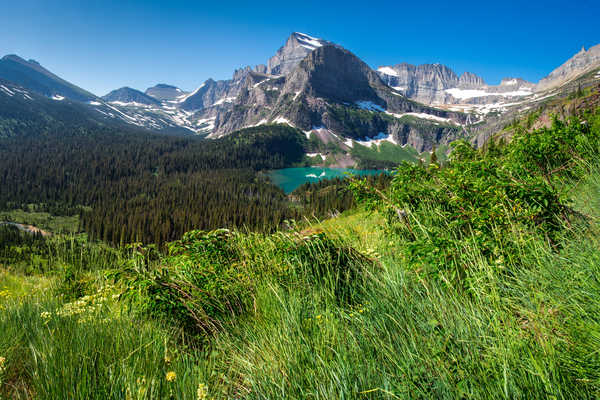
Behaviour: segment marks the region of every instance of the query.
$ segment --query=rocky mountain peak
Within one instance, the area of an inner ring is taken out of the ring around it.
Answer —
[[[572,57],[559,67],[554,70],[547,76],[541,80],[536,87],[536,91],[541,91],[550,89],[561,85],[583,73],[600,65],[600,44],[592,47],[586,51],[584,47]]]
[[[459,87],[466,89],[477,88],[485,85],[485,81],[477,75],[470,72],[464,72],[459,79]]]
[[[341,102],[354,102],[360,100],[377,100],[377,96],[374,90],[377,86],[381,87],[385,86],[376,73],[357,57],[349,51],[335,45],[325,44],[311,52],[300,62],[299,66],[288,78],[289,83],[305,81],[310,96],[330,99]]]
[[[281,47],[274,56],[270,58],[267,64],[266,73],[272,75],[286,75],[292,71],[307,55],[316,49],[326,45],[330,45],[333,43],[298,32],[294,32],[288,38],[284,46]]]
[[[0,78],[5,79],[41,95],[49,97],[59,96],[78,101],[90,101],[96,99],[96,96],[70,83],[47,70],[36,61],[32,60],[27,61],[19,56],[13,54],[4,56],[0,61]]]
[[[158,100],[142,92],[132,88],[128,87],[123,87],[112,91],[106,95],[101,98],[108,102],[114,102],[126,104],[131,103],[147,105],[159,105],[160,103]]]

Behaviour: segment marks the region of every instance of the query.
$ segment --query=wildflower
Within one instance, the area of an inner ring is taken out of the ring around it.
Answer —
[[[168,382],[172,382],[175,381],[176,377],[176,373],[173,371],[168,371],[166,375],[166,379]]]
[[[197,390],[197,400],[203,400],[207,399],[208,390],[207,386],[203,383],[199,383]]]
[[[6,358],[4,357],[0,357],[0,373],[4,372],[5,368],[5,365],[4,365],[6,361]]]
[[[41,313],[40,316],[45,322],[46,324],[51,318],[51,313],[46,311],[45,311]]]

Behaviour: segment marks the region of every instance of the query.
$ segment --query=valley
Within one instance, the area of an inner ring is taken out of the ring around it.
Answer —
[[[226,80],[194,75],[195,90],[170,84],[177,71],[162,71],[147,89],[124,86],[99,96],[66,80],[35,61],[11,54],[0,61],[0,399],[502,399],[513,398],[592,399],[600,397],[600,85],[600,45],[581,50],[536,83],[511,75],[491,85],[473,71],[458,72],[440,63],[409,65],[400,53],[375,68],[350,50],[330,40],[293,31],[277,50],[258,54],[265,64],[237,67]],[[159,52],[161,41],[144,43],[153,68],[163,58],[181,67],[185,60]],[[201,18],[187,25],[161,15],[161,27],[190,33],[209,23]],[[222,34],[193,38],[194,47],[208,49]],[[105,30],[112,19],[102,18],[102,37],[114,34]],[[220,48],[224,61],[237,58]],[[382,52],[382,45],[372,40],[373,52]],[[127,27],[144,17],[126,18]]]

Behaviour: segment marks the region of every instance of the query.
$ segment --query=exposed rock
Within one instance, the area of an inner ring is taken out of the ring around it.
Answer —
[[[491,104],[530,95],[535,85],[518,78],[505,78],[502,84],[497,86],[487,85],[481,77],[469,72],[465,72],[459,77],[449,67],[439,64],[427,64],[416,66],[404,63],[393,66],[386,66],[378,68],[378,74],[386,84],[402,93],[411,99],[427,104],[435,105],[444,104]]]
[[[407,99],[387,86],[371,68],[349,51],[334,45],[324,45],[309,53],[294,70],[285,76],[275,77],[269,75],[250,73],[232,108],[217,118],[215,132],[211,137],[219,137],[244,127],[267,123],[287,123],[307,132],[316,127],[321,127],[341,137],[363,138],[375,136],[381,132],[405,132],[401,143],[413,142],[420,148],[428,148],[434,144],[435,138],[452,135],[457,136],[462,134],[462,129],[452,125],[451,120],[461,124],[466,118],[464,114],[434,109]],[[426,123],[412,125],[390,114],[419,113],[449,119],[447,124]]]
[[[539,82],[536,88],[536,91],[544,91],[559,86],[589,70],[594,68],[600,66],[600,43],[586,51],[584,47],[576,54],[559,67],[557,68]]]
[[[300,33],[294,32],[287,40],[285,45],[279,49],[275,55],[269,59],[265,73],[273,75],[286,75],[292,71],[310,52],[324,45],[332,43]]]
[[[160,105],[160,101],[140,91],[127,87],[122,87],[122,88],[114,90],[101,98],[108,102],[130,103],[134,103],[148,105]]]
[[[404,63],[389,67],[380,67],[378,71],[380,76],[385,83],[389,86],[400,91],[408,97],[417,101],[429,104],[437,103],[444,104],[451,96],[444,90],[459,86],[459,77],[449,68],[440,64],[427,64],[416,66]],[[469,80],[470,76],[465,78]]]
[[[480,87],[485,86],[485,81],[480,77],[472,73],[468,72],[464,72],[459,78],[458,87],[464,89],[471,89]]]

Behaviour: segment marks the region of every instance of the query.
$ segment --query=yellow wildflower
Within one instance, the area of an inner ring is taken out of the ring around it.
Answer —
[[[208,390],[207,386],[203,383],[199,383],[197,390],[197,400],[203,400],[207,399]]]
[[[172,382],[175,381],[176,377],[176,373],[173,371],[168,371],[166,375],[166,379],[168,382]]]

